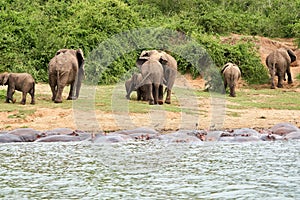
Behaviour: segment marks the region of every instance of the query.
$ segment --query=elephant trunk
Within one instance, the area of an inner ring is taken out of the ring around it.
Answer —
[[[126,89],[126,93],[127,91],[126,97],[129,101],[131,92],[135,90],[133,81],[128,81],[128,83],[127,81],[125,85]]]

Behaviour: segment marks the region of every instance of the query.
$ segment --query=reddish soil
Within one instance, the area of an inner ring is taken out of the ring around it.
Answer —
[[[109,131],[136,127],[141,126],[146,126],[162,130],[191,129],[195,128],[198,123],[198,128],[207,129],[211,126],[218,128],[236,128],[249,127],[247,128],[261,127],[268,128],[279,122],[290,122],[300,127],[300,110],[272,110],[260,109],[234,110],[226,109],[227,116],[219,124],[211,123],[212,119],[211,104],[211,99],[200,99],[196,104],[199,110],[200,115],[196,117],[192,115],[186,116],[180,113],[164,111],[165,112],[155,111],[144,114],[131,113],[118,116],[113,113],[104,112],[100,110],[96,111],[97,124],[93,123],[92,116],[86,116],[87,121],[79,126],[75,123],[73,109],[65,109],[59,108],[51,109],[35,105],[25,105],[30,109],[36,109],[36,112],[29,114],[24,118],[11,118],[10,116],[18,112],[0,112],[0,130],[7,130],[24,127],[28,127],[40,130],[47,130],[60,127],[66,127],[74,129],[83,129],[93,131],[97,131],[94,129]],[[262,63],[264,63],[267,55],[273,50],[282,46],[288,46],[296,53],[298,60],[292,64],[292,73],[294,77],[300,73],[300,51],[294,44],[293,39],[275,39],[271,40],[263,37],[255,37]],[[187,85],[197,90],[203,90],[204,86],[204,81],[200,78],[192,79],[189,75],[185,75],[182,79],[177,80],[176,84],[181,85]],[[43,92],[50,93],[50,89],[48,85],[44,84],[37,84],[36,89],[36,93]],[[242,37],[238,35],[232,35],[229,37],[223,38],[223,42],[234,43]],[[299,91],[298,82],[295,78],[294,83],[290,86],[285,84],[283,89],[291,89]],[[242,89],[246,89],[245,85],[242,80],[237,92]],[[230,112],[238,113],[238,116],[230,116]],[[221,112],[220,115],[214,115],[213,118],[223,117]],[[269,88],[269,84],[255,87],[262,87]],[[127,125],[128,117],[133,125]],[[160,119],[155,115],[161,115]],[[176,92],[172,95],[176,97]],[[156,120],[150,120],[154,118]]]

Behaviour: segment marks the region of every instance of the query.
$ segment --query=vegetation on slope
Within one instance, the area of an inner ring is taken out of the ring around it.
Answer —
[[[42,0],[0,0],[0,36],[0,71],[27,72],[31,73],[37,81],[47,81],[47,66],[49,61],[58,49],[65,48],[82,48],[87,58],[98,53],[99,58],[105,59],[114,53],[97,49],[106,41],[118,34],[147,27],[159,28],[176,31],[184,36],[192,39],[202,46],[218,67],[229,61],[239,64],[242,69],[245,80],[251,83],[261,83],[266,81],[268,76],[266,70],[261,63],[256,50],[251,40],[243,40],[233,45],[221,43],[219,36],[235,33],[247,35],[259,35],[269,37],[291,37],[300,38],[300,0],[291,1],[275,0],[234,0],[230,1],[222,0],[166,0],[162,1],[138,0],[96,0],[86,1],[72,0],[68,1]],[[123,52],[108,63],[109,67],[104,70],[97,64],[90,73],[96,73],[99,77],[98,84],[109,84],[117,82],[124,74],[135,67],[135,61],[141,50],[145,47],[152,48],[148,45],[136,45],[132,52]],[[196,65],[181,55],[172,52],[179,64],[179,70],[183,73],[190,71],[195,76],[201,73]],[[155,40],[155,38],[147,38],[147,35],[139,36],[145,41],[149,40],[149,44]],[[108,47],[118,48],[119,43]],[[162,49],[168,50],[162,45]],[[159,35],[154,33],[155,37]]]

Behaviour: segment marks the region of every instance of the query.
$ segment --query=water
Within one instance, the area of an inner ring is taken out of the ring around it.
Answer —
[[[7,199],[300,199],[300,143],[296,141],[261,142],[232,144],[224,143],[204,143],[199,145],[191,144],[168,144],[155,141],[108,145],[87,143],[26,143],[0,144],[0,199]]]

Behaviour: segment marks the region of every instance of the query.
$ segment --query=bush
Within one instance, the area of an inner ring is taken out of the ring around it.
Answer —
[[[223,44],[215,37],[230,33],[235,33],[251,35],[261,35],[269,37],[293,37],[300,38],[299,20],[300,0],[290,2],[279,0],[236,0],[232,1],[216,0],[212,1],[200,0],[167,0],[158,2],[147,0],[97,0],[85,1],[73,0],[67,1],[15,0],[13,1],[0,1],[0,16],[0,57],[0,71],[23,72],[30,72],[36,80],[46,82],[48,78],[47,73],[47,65],[57,50],[62,48],[83,49],[86,59],[103,42],[117,34],[138,28],[151,27],[155,28],[159,27],[179,32],[186,36],[194,38],[209,54],[217,66],[222,66],[226,61],[237,62],[243,69],[243,75],[249,83],[264,82],[266,75],[250,41],[233,45]],[[90,69],[91,73],[101,75],[97,83],[106,84],[118,82],[123,73],[134,68],[134,64],[138,54],[145,48],[167,48],[153,45],[156,41],[152,38],[147,44],[137,44],[134,52],[127,52],[114,58],[104,72],[101,66],[95,63],[89,63],[96,66]],[[194,77],[200,73],[192,66],[191,61],[187,61],[182,56],[174,54],[179,64],[179,68],[182,72],[191,71]],[[101,51],[110,57],[111,52]],[[102,60],[106,55],[101,55]],[[257,77],[258,73],[263,77]],[[156,36],[164,39],[161,35]]]

